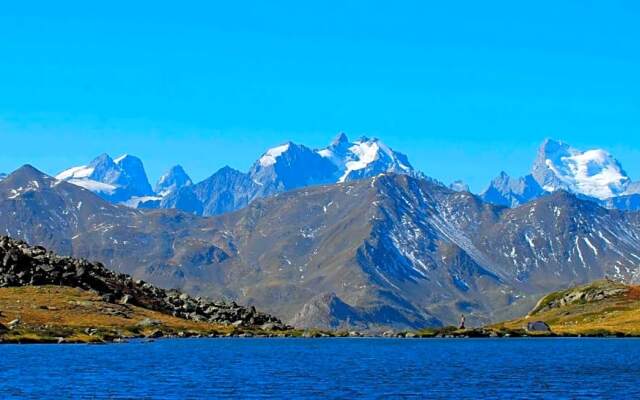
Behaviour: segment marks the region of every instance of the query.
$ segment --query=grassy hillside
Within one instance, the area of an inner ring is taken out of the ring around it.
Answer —
[[[501,330],[522,330],[529,322],[538,321],[545,321],[550,327],[552,332],[558,335],[603,335],[640,336],[640,286],[630,286],[606,280],[600,280],[590,284],[552,293],[541,299],[533,310],[525,317],[494,325],[490,328]]]
[[[26,286],[22,287],[0,288],[0,342],[59,342],[61,337],[64,342],[78,342],[85,343],[111,341],[121,338],[142,337],[180,336],[243,334],[251,334],[253,330],[236,328],[234,326],[192,321],[136,306],[108,303],[93,292],[75,288],[56,286]],[[20,323],[9,324],[17,319]],[[254,333],[271,334],[264,331]]]

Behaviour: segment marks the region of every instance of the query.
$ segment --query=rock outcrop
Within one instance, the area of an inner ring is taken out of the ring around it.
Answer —
[[[601,280],[589,284],[566,290],[562,292],[556,292],[542,298],[535,307],[528,315],[533,315],[556,308],[564,307],[568,305],[580,303],[582,304],[596,302],[622,295],[629,291],[629,286],[611,281],[607,280]]]
[[[230,324],[239,327],[259,327],[266,326],[271,330],[281,330],[289,328],[278,319],[270,315],[256,311],[254,307],[243,307],[234,303],[216,302],[200,297],[193,297],[175,290],[165,290],[140,280],[135,280],[128,275],[114,272],[107,269],[100,263],[93,263],[83,259],[59,256],[41,246],[30,246],[26,243],[3,236],[0,239],[0,287],[55,285],[73,287],[98,292],[106,302],[135,305],[190,320],[215,323]]]

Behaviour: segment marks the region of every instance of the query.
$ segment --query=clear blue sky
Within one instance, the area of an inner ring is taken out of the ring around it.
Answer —
[[[197,181],[227,164],[244,171],[268,147],[290,140],[313,146],[325,145],[339,130],[352,136],[376,136],[403,153],[423,172],[447,182],[460,178],[479,191],[502,169],[516,176],[527,172],[538,144],[546,137],[561,139],[581,148],[602,147],[611,151],[635,180],[640,177],[640,8],[638,1],[580,1],[498,2],[417,2],[323,1],[314,6],[298,2],[142,2],[5,2],[0,14],[0,171],[8,172],[27,162],[49,173],[87,162],[101,152],[135,154],[142,158],[153,181],[171,164],[181,163]]]

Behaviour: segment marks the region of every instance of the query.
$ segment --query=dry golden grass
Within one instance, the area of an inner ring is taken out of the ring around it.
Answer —
[[[200,334],[225,334],[233,331],[233,327],[223,325],[197,322],[177,318],[170,315],[133,306],[107,303],[94,293],[74,288],[51,286],[25,286],[27,287],[0,288],[0,323],[6,325],[14,319],[20,319],[19,327],[6,333],[4,340],[19,337],[24,341],[38,341],[38,339],[63,337],[68,341],[92,342],[111,337],[124,337],[143,336],[160,329],[165,335],[180,332],[194,332]],[[153,326],[142,326],[136,325],[147,318],[160,323]],[[84,332],[88,329],[99,331],[91,335]]]
[[[628,286],[628,292],[598,301],[576,303],[536,313],[533,315],[495,325],[494,328],[521,329],[526,326],[529,321],[545,321],[554,333],[562,335],[617,335],[640,336],[640,286]]]

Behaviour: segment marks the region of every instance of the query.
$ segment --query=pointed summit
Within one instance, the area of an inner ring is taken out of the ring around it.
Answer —
[[[50,179],[50,177],[43,172],[37,169],[30,164],[26,164],[11,173],[7,178],[16,178],[18,177],[22,179],[39,180],[46,178]]]
[[[344,132],[340,132],[333,140],[330,145],[332,147],[339,147],[346,144],[349,144],[349,140],[347,136]]]
[[[178,190],[183,187],[192,185],[192,181],[184,170],[182,166],[176,165],[171,168],[163,175],[159,179],[156,185],[155,189],[156,193],[163,197],[170,193]]]
[[[9,199],[14,199],[28,192],[40,191],[43,188],[57,185],[58,181],[54,178],[37,169],[31,165],[25,164],[1,180],[0,185],[3,189],[0,189],[0,191],[7,189],[9,193]]]

